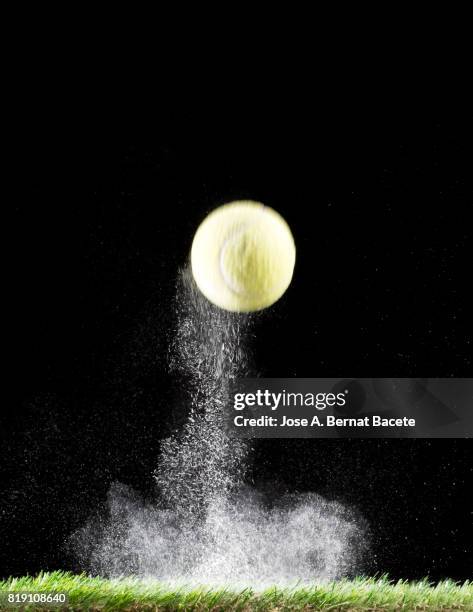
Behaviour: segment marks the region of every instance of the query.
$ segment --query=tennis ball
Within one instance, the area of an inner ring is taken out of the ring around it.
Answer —
[[[258,202],[250,201],[235,201],[217,208],[206,217],[199,227],[194,238],[191,251],[191,268],[197,286],[207,299],[218,307],[231,311],[247,312],[261,310],[271,305],[281,297],[291,282],[295,261],[295,244],[289,227],[283,218],[274,210]]]

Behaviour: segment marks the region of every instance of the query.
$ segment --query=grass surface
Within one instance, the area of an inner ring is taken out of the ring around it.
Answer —
[[[24,610],[105,610],[109,611],[130,610],[134,611],[149,610],[240,610],[244,611],[261,610],[345,610],[464,610],[473,611],[473,581],[460,585],[448,580],[432,586],[426,581],[412,583],[404,582],[391,583],[385,578],[375,579],[365,578],[339,581],[323,585],[285,589],[275,587],[260,591],[250,589],[170,588],[156,581],[125,578],[111,580],[61,572],[41,573],[36,577],[11,578],[0,583],[1,610],[12,610],[4,605],[6,592],[32,591],[37,592],[67,592],[70,604],[65,608],[39,607],[20,608]]]

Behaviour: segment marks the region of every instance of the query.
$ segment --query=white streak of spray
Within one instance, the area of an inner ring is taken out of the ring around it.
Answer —
[[[366,538],[364,521],[348,508],[314,494],[288,496],[271,503],[245,484],[251,450],[248,442],[229,438],[225,431],[223,409],[230,379],[248,374],[247,353],[244,342],[252,322],[251,316],[228,313],[213,307],[199,294],[188,271],[180,275],[177,295],[178,325],[170,353],[170,364],[187,382],[192,400],[188,418],[182,430],[162,443],[156,478],[160,493],[159,504],[146,504],[128,488],[116,483],[108,494],[108,517],[91,521],[73,537],[73,543],[82,567],[96,573],[110,575],[132,574],[156,578],[169,583],[250,585],[257,588],[273,584],[284,585],[328,580],[355,573],[364,554]]]
[[[190,400],[190,413],[182,431],[162,443],[156,478],[164,502],[177,510],[181,509],[200,519],[206,507],[224,499],[242,484],[247,467],[247,443],[228,438],[224,422],[224,408],[230,380],[247,373],[247,352],[243,341],[252,319],[248,316],[236,315],[214,307],[202,296],[193,281],[189,269],[181,273],[178,285],[176,305],[178,310],[178,325],[170,350],[170,367],[183,377],[187,384]]]

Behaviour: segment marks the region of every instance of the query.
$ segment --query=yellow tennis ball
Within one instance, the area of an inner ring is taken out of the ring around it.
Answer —
[[[247,312],[260,310],[271,305],[281,297],[291,282],[295,261],[295,244],[289,227],[283,218],[274,210],[258,202],[250,201],[236,201],[217,208],[206,217],[199,227],[194,238],[191,251],[191,265],[194,278],[199,289],[209,301],[223,309],[231,311]]]

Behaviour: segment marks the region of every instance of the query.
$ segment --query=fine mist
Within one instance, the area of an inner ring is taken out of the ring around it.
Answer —
[[[159,501],[153,504],[145,503],[130,489],[117,483],[109,490],[107,515],[93,518],[71,538],[71,544],[82,569],[100,575],[113,576],[130,574],[154,578],[170,583],[267,586],[272,584],[285,585],[331,580],[358,573],[367,550],[367,531],[365,521],[348,507],[315,494],[291,495],[270,501],[248,485],[251,468],[251,442],[228,437],[224,424],[224,413],[229,380],[249,374],[247,342],[254,317],[230,313],[211,306],[199,293],[187,268],[179,275],[176,299],[178,321],[169,355],[169,365],[185,382],[189,397],[188,419],[181,430],[162,442],[155,475]]]

